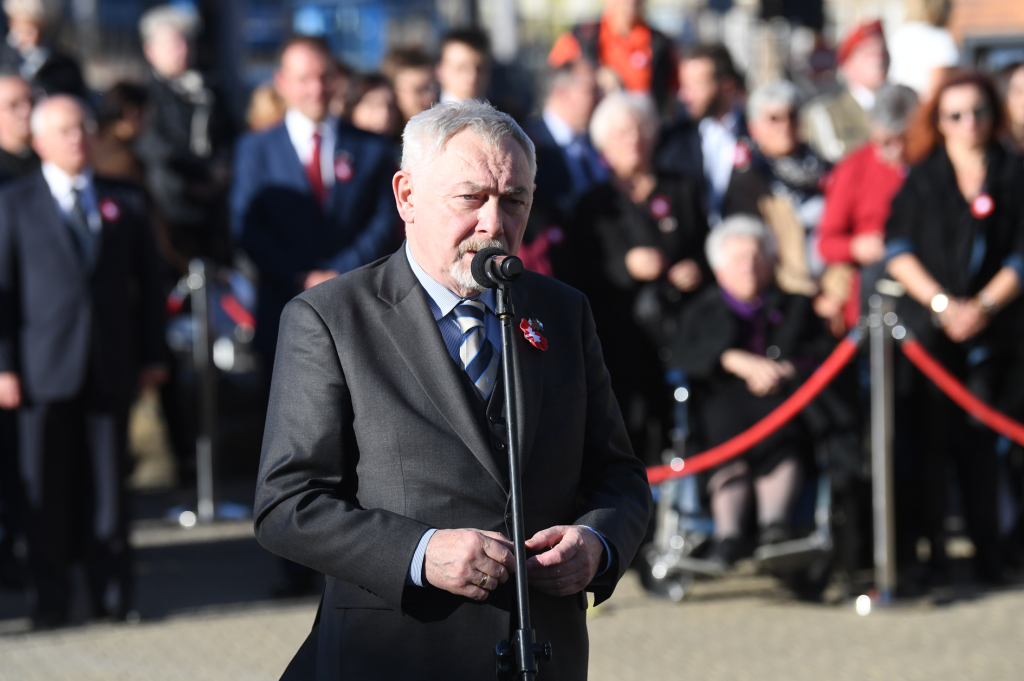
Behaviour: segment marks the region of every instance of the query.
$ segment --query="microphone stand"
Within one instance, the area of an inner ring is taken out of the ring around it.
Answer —
[[[524,267],[521,260],[493,247],[479,251],[473,261],[473,274],[478,283],[496,289],[496,314],[500,322],[502,343],[502,363],[508,446],[512,530],[515,559],[515,587],[518,625],[512,641],[502,640],[496,646],[496,676],[503,681],[533,681],[537,676],[539,660],[549,661],[551,657],[551,642],[537,643],[535,630],[531,628],[526,563],[525,534],[518,434],[518,398],[516,386],[517,371],[513,332],[514,312],[511,300],[511,284],[522,274]],[[496,257],[502,257],[501,263],[496,261]]]

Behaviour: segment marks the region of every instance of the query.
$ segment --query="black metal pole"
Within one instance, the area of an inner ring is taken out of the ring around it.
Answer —
[[[516,388],[516,366],[515,345],[513,339],[513,312],[510,299],[510,286],[506,284],[496,290],[496,312],[500,321],[502,341],[502,361],[508,445],[512,531],[516,565],[515,580],[518,626],[512,645],[515,662],[514,678],[518,681],[533,681],[537,672],[537,661],[534,653],[535,633],[530,624],[528,585],[526,570],[525,535],[518,435],[518,398]]]

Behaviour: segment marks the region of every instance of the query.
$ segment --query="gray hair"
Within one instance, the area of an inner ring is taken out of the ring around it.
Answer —
[[[2,7],[5,14],[9,16],[26,16],[40,22],[46,22],[50,16],[45,4],[42,0],[3,0]]]
[[[517,142],[526,153],[531,179],[536,175],[536,153],[534,144],[512,117],[498,110],[489,103],[475,100],[465,100],[438,103],[431,108],[410,118],[403,131],[402,171],[423,165],[435,156],[443,152],[450,140],[465,129],[479,136],[488,144],[495,147],[510,138]]]
[[[875,101],[869,113],[869,118],[872,123],[895,133],[900,133],[905,129],[918,103],[918,98],[914,90],[904,85],[886,83],[877,91]]]
[[[775,259],[777,248],[774,236],[761,219],[754,216],[745,214],[736,214],[726,218],[710,231],[705,243],[705,252],[709,265],[713,270],[721,268],[724,264],[723,244],[729,239],[736,237],[749,237],[757,240],[762,253],[771,260]]]
[[[45,98],[35,104],[30,115],[30,131],[33,137],[38,137],[43,133],[46,113],[52,103],[63,100],[72,102],[78,107],[83,116],[84,122],[87,128],[95,128],[95,118],[89,106],[80,98],[70,95],[53,95],[53,96]]]
[[[761,119],[764,108],[769,105],[786,105],[794,114],[798,109],[802,99],[800,91],[794,83],[782,79],[769,82],[755,89],[748,99],[746,110],[748,120],[755,121]]]
[[[598,151],[603,151],[612,122],[624,114],[633,115],[639,122],[644,139],[653,140],[657,133],[659,124],[657,111],[652,98],[644,94],[624,92],[615,92],[604,97],[595,109],[590,122],[589,131],[592,143]]]
[[[196,36],[202,27],[202,21],[196,12],[169,5],[161,5],[146,11],[142,16],[139,22],[139,28],[141,39],[144,44],[150,42],[161,29],[168,28],[174,29],[190,40]]]

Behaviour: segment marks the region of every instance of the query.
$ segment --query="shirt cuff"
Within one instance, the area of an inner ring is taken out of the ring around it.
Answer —
[[[1018,253],[1013,253],[1003,260],[1003,266],[1012,268],[1016,272],[1018,279],[1018,288],[1024,286],[1024,258]]]
[[[890,240],[886,244],[886,254],[885,256],[887,261],[899,255],[906,253],[914,253],[914,243],[909,239],[905,239],[899,238]]]
[[[583,527],[594,533],[601,541],[604,547],[605,554],[607,557],[604,567],[595,575],[595,577],[603,575],[611,567],[612,557],[609,546],[601,534],[589,526],[581,526],[579,527]]]
[[[423,586],[423,567],[425,559],[425,554],[429,540],[436,531],[436,528],[427,530],[420,539],[413,556],[410,565],[409,572],[406,578],[406,585],[411,584],[421,587]]]

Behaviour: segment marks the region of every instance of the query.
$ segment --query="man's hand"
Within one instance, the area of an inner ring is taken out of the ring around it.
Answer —
[[[604,545],[594,532],[587,528],[575,526],[556,526],[537,533],[525,542],[526,549],[537,551],[553,546],[550,550],[531,557],[526,562],[530,584],[541,592],[555,596],[568,596],[582,591],[593,579],[600,568]]]
[[[855,262],[861,265],[870,265],[883,259],[886,251],[883,237],[879,234],[862,234],[852,237],[850,244],[850,252],[852,257]]]
[[[778,390],[782,381],[793,376],[795,371],[793,365],[788,361],[780,362],[739,349],[730,349],[723,353],[720,360],[722,367],[728,372],[737,376],[745,381],[749,390],[755,395],[760,397],[773,393]]]
[[[307,273],[303,281],[303,289],[307,290],[319,284],[339,276],[339,272],[332,270],[313,270]]]
[[[0,372],[0,408],[7,410],[13,410],[19,408],[21,403],[21,398],[20,381],[18,375],[13,372]]]
[[[625,264],[630,276],[639,281],[652,281],[660,277],[666,266],[665,258],[658,249],[651,247],[633,247],[625,254]]]
[[[691,291],[697,288],[701,282],[702,276],[699,265],[693,259],[685,259],[673,265],[667,272],[667,277],[671,284],[680,291],[687,292]]]
[[[469,529],[438,530],[431,537],[427,544],[424,562],[424,573],[427,581],[438,588],[479,601],[485,600],[493,589],[508,579],[509,573],[515,570],[513,544],[500,533]]]

